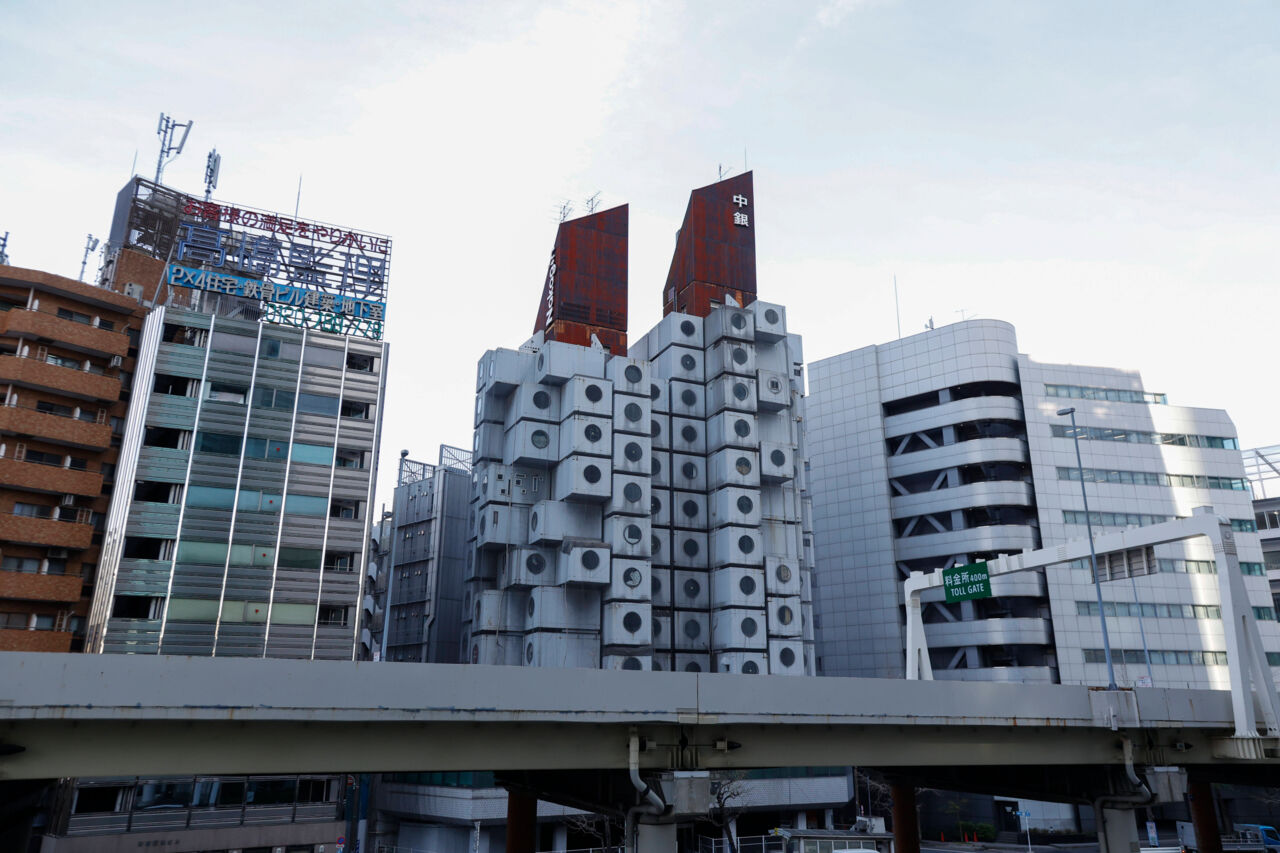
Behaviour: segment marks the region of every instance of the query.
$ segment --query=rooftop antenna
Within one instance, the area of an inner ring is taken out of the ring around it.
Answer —
[[[210,201],[213,191],[217,186],[220,169],[221,157],[215,148],[208,153],[205,174],[205,202]]]
[[[585,204],[588,215],[593,214],[599,205],[599,201],[601,192],[597,191],[585,200]]]
[[[10,232],[6,231],[0,241],[0,265],[6,265],[10,262],[7,253],[7,244]]]
[[[157,130],[157,134],[161,141],[157,164],[155,183],[160,184],[165,166],[182,153],[187,138],[194,122],[190,120],[184,123],[179,123],[165,114],[161,112]],[[175,133],[178,128],[183,128],[181,138],[174,142]]]
[[[901,339],[902,335],[901,330],[901,322],[898,284],[896,280],[896,273],[893,277],[895,301],[895,310],[897,322],[897,327],[898,339]]]
[[[295,212],[294,219],[297,219],[300,207],[300,198],[303,176],[300,172],[297,193],[295,204]]]
[[[88,234],[84,254],[82,260],[82,264],[79,276],[79,280],[83,282],[88,259],[90,255],[99,246],[99,240],[91,234]]]
[[[557,213],[559,223],[565,221],[573,214],[573,206],[571,201],[567,199],[559,206]]]
[[[924,327],[928,332],[935,329],[934,319],[931,315]]]
[[[726,167],[722,164],[718,164],[718,181],[723,180],[727,171]]]

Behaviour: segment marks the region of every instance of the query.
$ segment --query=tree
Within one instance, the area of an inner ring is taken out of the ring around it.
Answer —
[[[600,844],[590,845],[594,847],[607,848],[611,846],[616,820],[606,815],[590,813],[566,815],[565,823],[569,831],[598,840]]]
[[[745,810],[746,780],[746,771],[724,771],[716,774],[711,781],[711,803],[708,815],[709,821],[718,828],[729,844],[729,853],[738,853],[738,845],[732,822]]]

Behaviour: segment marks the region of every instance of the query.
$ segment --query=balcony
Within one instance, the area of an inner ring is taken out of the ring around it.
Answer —
[[[0,513],[0,540],[18,544],[41,545],[83,550],[90,547],[93,530],[91,524],[70,522],[49,518],[39,518]]]
[[[125,356],[129,347],[129,341],[126,335],[119,331],[109,331],[46,311],[14,308],[0,313],[0,336],[9,336],[48,340],[75,350],[107,357],[116,356]]]
[[[0,481],[6,488],[28,491],[58,494],[71,494],[95,498],[102,493],[103,477],[101,473],[22,461],[8,457],[0,459]]]
[[[39,411],[25,406],[0,406],[0,434],[15,434],[21,436],[39,437],[43,441],[93,450],[104,450],[109,446],[111,435],[110,424]],[[98,409],[93,407],[95,418]]]
[[[72,632],[41,630],[0,629],[0,651],[45,652],[70,652]]]
[[[23,358],[10,354],[0,355],[0,383],[10,383],[23,387],[45,389],[67,396],[84,399],[114,402],[119,399],[121,387],[119,378],[49,363],[33,358]]]
[[[52,602],[78,602],[81,596],[82,580],[79,575],[46,574],[0,571],[0,598]]]

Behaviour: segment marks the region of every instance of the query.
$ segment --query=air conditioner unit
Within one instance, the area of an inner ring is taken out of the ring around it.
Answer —
[[[648,477],[652,472],[652,439],[648,436],[621,434],[615,431],[613,442],[612,464],[615,473],[631,473]]]
[[[700,384],[705,381],[705,356],[702,349],[682,346],[672,346],[651,360],[654,376],[662,380],[681,380]]]
[[[698,492],[705,492],[707,488],[706,466],[707,462],[705,456],[689,454],[673,453],[671,457],[671,471],[669,479],[672,490],[684,490]]]
[[[606,517],[612,515],[623,515],[652,516],[650,477],[623,473],[625,474],[613,474],[611,495],[604,507]]]
[[[653,593],[652,574],[651,564],[646,561],[627,558],[614,558],[612,562],[609,586],[603,593],[604,601],[650,601]]]
[[[765,584],[763,570],[741,567],[727,567],[711,571],[711,607],[717,609],[734,607],[761,608],[765,607]]]
[[[607,457],[573,455],[564,459],[556,466],[554,474],[555,486],[552,493],[555,501],[567,501],[575,503],[601,503],[610,499],[612,486],[612,461]]]
[[[560,424],[558,458],[562,459],[571,455],[593,455],[609,457],[612,452],[612,424],[610,418],[580,415],[571,415]]]
[[[652,642],[652,616],[650,604],[646,602],[615,602],[604,604],[601,629],[601,643],[605,646],[618,646],[649,647]]]
[[[119,368],[122,364],[123,358],[119,355],[115,355],[110,359],[109,366],[112,368]]]
[[[613,410],[613,382],[597,377],[576,376],[561,387],[561,420],[574,415],[602,416],[611,419]]]
[[[725,447],[736,447],[750,450],[759,447],[759,434],[756,415],[731,411],[725,411],[707,420],[707,445],[708,453],[713,453]]]
[[[504,418],[504,426],[509,430],[517,423],[523,421],[537,421],[547,423],[557,423],[561,420],[560,413],[560,392],[558,388],[529,383],[517,386],[507,399]]]
[[[611,356],[606,363],[605,377],[613,382],[615,393],[635,394],[648,397],[650,393],[650,364],[645,360],[624,356]]]
[[[670,416],[654,412],[650,420],[650,436],[652,440],[652,447],[656,450],[669,451],[671,447],[670,442],[670,427],[671,421]]]
[[[710,594],[710,576],[706,570],[675,569],[672,573],[672,599],[675,607],[692,610],[709,610]]]
[[[731,340],[722,340],[707,350],[706,361],[706,373],[707,381],[711,381],[724,374],[737,375],[754,378],[757,370],[755,350],[754,344]]]
[[[767,604],[768,618],[768,632],[770,637],[800,638],[802,634],[803,624],[801,599],[796,597],[770,597]]]
[[[686,418],[673,415],[671,426],[671,450],[675,453],[679,453],[702,456],[706,454],[706,428],[704,420],[697,418]]]
[[[714,568],[730,565],[763,566],[764,550],[760,529],[732,526],[717,529],[710,535],[711,543],[710,566]]]
[[[768,643],[769,673],[777,675],[805,675],[805,668],[804,648],[802,643],[796,641],[771,638]]]
[[[611,572],[611,557],[608,548],[564,544],[557,554],[556,567],[556,583],[561,586],[570,585],[602,587],[609,587]]]
[[[708,536],[706,532],[675,529],[672,534],[672,563],[675,567],[701,569],[705,570],[708,566],[710,556],[709,551]]]
[[[766,653],[750,651],[734,651],[730,652],[720,652],[714,655],[714,663],[715,671],[721,673],[746,674],[766,674],[768,670],[768,662]]]
[[[769,370],[759,369],[756,375],[757,400],[758,409],[764,411],[776,411],[788,408],[791,404],[791,386],[784,374]]]
[[[615,393],[613,404],[613,422],[615,433],[628,433],[646,436],[650,433],[652,412],[651,403],[647,393],[644,397]]]
[[[797,561],[777,557],[767,556],[764,565],[765,584],[767,593],[772,596],[795,596],[801,593],[801,574]]]
[[[757,452],[736,448],[725,448],[708,457],[707,466],[707,482],[710,489],[722,488],[726,486],[760,487],[759,457]]]
[[[655,528],[669,528],[671,524],[671,492],[666,488],[651,488],[650,497],[650,519]]]
[[[618,556],[649,559],[652,548],[651,536],[652,529],[649,517],[623,516],[610,516],[604,520],[604,541],[610,546],[612,553]]]
[[[774,342],[783,340],[787,337],[786,324],[786,308],[780,305],[758,301],[751,304],[747,310],[752,311],[754,322],[755,340],[760,341]]]
[[[710,527],[716,528],[728,525],[757,526],[761,523],[762,512],[760,490],[741,487],[725,487],[714,492],[709,496],[710,512]]]
[[[601,658],[601,669],[612,670],[647,671],[652,670],[652,655],[645,653],[637,653],[635,654],[604,654]]]
[[[756,379],[740,376],[732,376],[726,374],[707,384],[707,411],[709,416],[728,410],[750,414],[756,411],[758,405]]]
[[[706,403],[705,388],[702,383],[677,380],[672,380],[668,387],[668,398],[670,410],[673,417],[688,418],[703,420],[706,416]]]
[[[64,494],[62,497],[60,502],[61,506],[68,507],[73,506],[76,502],[76,495],[72,494]]]
[[[704,652],[709,650],[710,632],[710,622],[708,614],[704,611],[675,610],[672,620],[672,631],[675,649],[685,651]]]

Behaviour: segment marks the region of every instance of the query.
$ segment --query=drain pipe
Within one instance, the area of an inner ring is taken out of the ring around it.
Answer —
[[[1131,783],[1140,790],[1140,793],[1124,794],[1110,794],[1099,797],[1092,801],[1095,819],[1098,825],[1100,838],[1105,839],[1106,835],[1103,814],[1103,808],[1114,806],[1131,806],[1135,808],[1152,805],[1156,800],[1156,796],[1137,775],[1133,763],[1133,743],[1128,737],[1121,736],[1126,774]],[[1100,853],[1109,853],[1104,848]]]
[[[639,814],[661,815],[667,811],[668,806],[652,788],[641,779],[639,772],[639,737],[634,726],[630,732],[628,760],[630,779],[642,802],[627,811],[624,824],[624,842],[626,853],[636,853],[637,843],[636,834],[637,830],[636,821]]]

